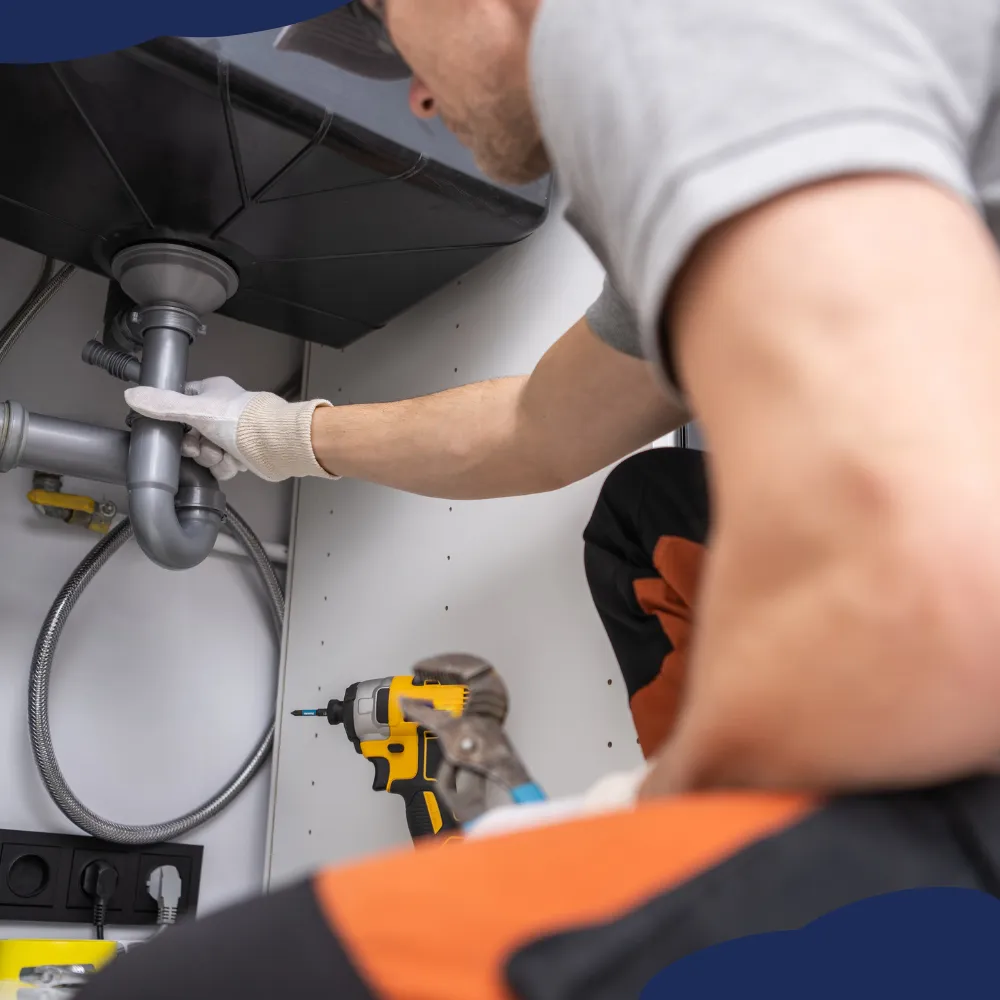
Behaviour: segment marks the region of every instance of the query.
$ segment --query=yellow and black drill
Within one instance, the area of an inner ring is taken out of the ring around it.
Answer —
[[[437,772],[442,759],[437,738],[418,724],[405,720],[399,699],[413,699],[457,717],[461,716],[469,692],[464,686],[416,680],[413,676],[396,676],[355,683],[348,687],[343,700],[331,700],[325,709],[293,711],[296,717],[325,717],[330,725],[342,725],[357,752],[371,761],[375,769],[373,789],[399,795],[404,799],[408,829],[414,841],[430,837],[445,839],[460,836],[459,825],[435,789]]]

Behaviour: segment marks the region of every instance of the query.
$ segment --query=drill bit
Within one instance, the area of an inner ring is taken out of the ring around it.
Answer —
[[[343,724],[344,720],[344,702],[334,699],[329,702],[325,708],[295,710],[291,714],[296,717],[317,717],[326,718],[331,727]]]

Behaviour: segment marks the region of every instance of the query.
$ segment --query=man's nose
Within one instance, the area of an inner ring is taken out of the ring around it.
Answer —
[[[434,118],[437,114],[436,102],[430,91],[420,79],[415,76],[411,82],[409,94],[409,101],[411,112],[419,119],[425,120]]]

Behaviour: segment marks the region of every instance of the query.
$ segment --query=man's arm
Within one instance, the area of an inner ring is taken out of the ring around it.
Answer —
[[[647,786],[647,795],[706,786],[745,785],[840,790],[928,783],[980,770],[1000,749],[1000,433],[1000,260],[975,210],[928,181],[872,175],[800,189],[731,222],[705,239],[675,289],[672,323],[675,355],[707,439],[713,474],[713,544],[704,581],[686,701],[677,732]]]
[[[578,322],[546,354],[530,376],[472,384],[423,398],[387,403],[333,407],[320,399],[292,405],[269,393],[250,393],[224,376],[189,385],[189,396],[140,386],[125,392],[128,404],[143,416],[186,424],[192,429],[185,438],[184,453],[227,479],[244,468],[274,482],[290,477],[329,474],[359,478],[411,492],[460,500],[547,492],[584,478],[687,422],[686,410],[657,389],[647,363],[617,352],[598,339],[585,320]]]
[[[531,375],[472,384],[429,396],[400,402],[320,408],[313,416],[313,445],[318,460],[330,473],[375,482],[413,493],[458,499],[473,499],[537,493],[554,490],[584,478],[685,423],[688,417],[679,403],[669,401],[653,382],[647,363],[620,353],[600,341],[582,319],[547,352]]]

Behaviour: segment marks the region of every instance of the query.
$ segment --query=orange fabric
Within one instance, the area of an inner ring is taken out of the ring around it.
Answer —
[[[645,803],[638,808],[514,834],[442,847],[432,845],[319,874],[316,881],[317,898],[336,934],[379,1000],[509,1000],[503,967],[510,954],[541,935],[611,918],[719,863],[752,842],[793,824],[814,808],[814,801],[800,796],[755,793],[705,794]]]
[[[635,597],[643,611],[656,617],[673,646],[673,651],[665,657],[656,678],[633,695],[630,705],[642,751],[648,759],[662,746],[675,725],[685,682],[693,611],[706,549],[698,544],[678,537],[662,537],[653,551],[653,563],[660,577],[634,581]]]

